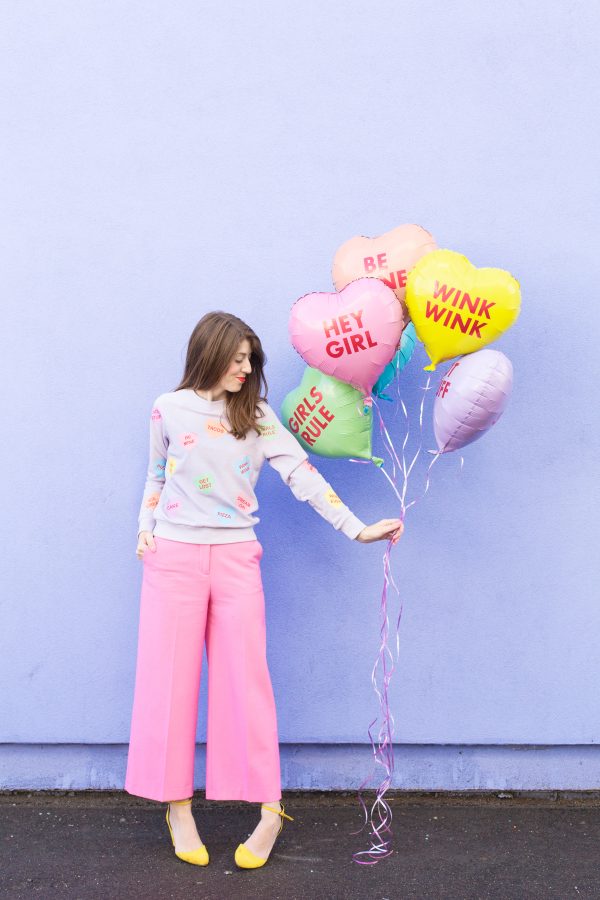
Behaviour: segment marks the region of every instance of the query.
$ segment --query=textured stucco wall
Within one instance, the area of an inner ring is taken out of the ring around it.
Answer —
[[[404,600],[400,659],[391,690],[397,742],[414,744],[412,760],[430,760],[428,745],[558,745],[577,774],[582,747],[600,741],[596,497],[597,272],[598,10],[595,3],[419,3],[275,3],[24,2],[4,7],[0,41],[4,143],[2,191],[3,300],[2,411],[5,468],[1,541],[0,732],[3,784],[35,782],[44,746],[78,771],[115,772],[111,747],[127,742],[134,672],[140,566],[134,556],[136,516],[144,478],[149,404],[179,379],[187,335],[208,308],[230,309],[251,323],[264,340],[272,405],[300,381],[303,365],[287,341],[288,307],[303,292],[329,289],[331,260],[338,245],[356,233],[378,234],[403,222],[417,221],[479,265],[502,265],[521,279],[524,305],[518,325],[498,344],[515,366],[514,399],[492,435],[467,450],[462,475],[455,457],[436,467],[430,495],[411,512],[393,566]],[[266,470],[260,484],[270,655],[282,743],[348,745],[343,771],[356,765],[376,704],[369,677],[377,649],[382,545],[354,545],[294,499],[274,472]],[[312,458],[353,510],[366,521],[397,514],[386,479],[374,468]],[[530,784],[530,763],[499,749],[494,764],[503,787]],[[474,780],[442,754],[433,758],[431,783],[460,789]],[[336,757],[307,746],[319,786],[339,786]],[[407,368],[406,395],[414,409],[424,382],[422,354]],[[560,770],[538,752],[535,784],[552,787]],[[80,746],[91,745],[92,769],[81,768]],[[401,442],[400,418],[391,431]]]

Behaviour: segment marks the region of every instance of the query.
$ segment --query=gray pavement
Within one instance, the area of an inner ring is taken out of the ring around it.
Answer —
[[[248,805],[205,802],[199,794],[193,803],[197,822],[212,859],[206,870],[185,864],[173,855],[164,819],[164,807],[119,793],[5,793],[0,794],[0,897],[5,898],[80,898],[84,900],[188,898],[192,900],[229,900],[263,898],[274,900],[368,900],[430,900],[538,900],[600,897],[600,793],[583,794],[500,795],[396,794],[389,799],[393,809],[394,854],[372,866],[359,866],[352,862],[352,852],[366,845],[366,836],[350,834],[361,826],[361,812],[355,794],[287,793],[283,801],[295,822],[287,822],[266,867],[255,871],[239,871],[232,860],[235,847],[254,827],[258,809]]]

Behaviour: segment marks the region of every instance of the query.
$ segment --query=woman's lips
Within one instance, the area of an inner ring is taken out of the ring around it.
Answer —
[[[237,380],[243,383],[246,381],[245,377],[242,377],[236,376]]]

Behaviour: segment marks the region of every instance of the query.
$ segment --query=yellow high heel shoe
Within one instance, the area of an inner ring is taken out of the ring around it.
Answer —
[[[209,861],[209,856],[205,845],[201,843],[200,847],[192,851],[180,852],[175,849],[176,856],[182,860],[193,865],[204,866],[208,865]],[[167,805],[166,820],[174,848],[176,846],[170,821],[170,804]],[[193,799],[189,799],[180,801],[170,801],[175,805],[191,805]]]
[[[248,869],[254,869],[263,866],[267,861],[269,857],[265,858],[261,858],[250,851],[244,844],[240,844],[236,850],[235,855],[235,863],[239,868]],[[266,809],[281,816],[281,821],[277,836],[280,834],[284,823],[284,818],[293,821],[293,818],[286,814],[282,803],[281,810],[274,809],[262,803],[261,809]]]

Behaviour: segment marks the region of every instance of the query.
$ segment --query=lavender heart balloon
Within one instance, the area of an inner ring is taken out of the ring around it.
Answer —
[[[512,388],[513,368],[509,359],[499,351],[491,349],[483,349],[461,358],[454,363],[442,379],[435,398],[433,414],[434,432],[439,450],[444,453],[456,450],[480,438],[501,416],[509,400]]]

